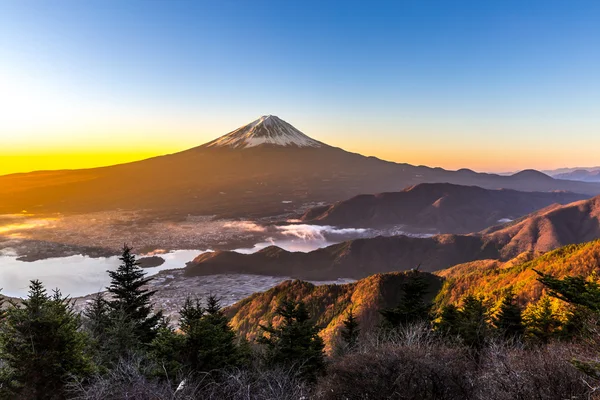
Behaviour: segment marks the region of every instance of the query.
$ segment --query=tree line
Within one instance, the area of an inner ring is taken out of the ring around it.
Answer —
[[[98,293],[81,314],[75,311],[73,301],[56,290],[49,294],[40,281],[31,281],[27,298],[19,302],[11,301],[0,314],[0,397],[14,399],[61,399],[69,397],[69,390],[78,384],[84,385],[94,377],[107,373],[122,363],[124,359],[137,357],[147,364],[145,370],[150,377],[179,385],[183,379],[193,380],[203,373],[247,366],[255,356],[249,343],[236,335],[230,326],[217,297],[211,296],[204,300],[188,298],[181,309],[177,328],[173,327],[160,311],[153,312],[152,297],[156,292],[147,288],[151,280],[139,265],[130,248],[125,246],[120,258],[121,264],[115,271],[108,271],[111,280],[106,296]],[[264,334],[257,340],[264,348],[261,360],[268,365],[285,365],[307,381],[314,381],[324,368],[324,344],[303,303],[283,301],[275,313],[284,319],[277,327],[263,326]]]

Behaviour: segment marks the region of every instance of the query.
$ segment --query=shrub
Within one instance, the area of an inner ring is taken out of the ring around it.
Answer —
[[[569,361],[574,354],[571,348],[564,344],[553,344],[545,347],[530,349],[508,348],[504,346],[491,346],[483,352],[481,360],[481,371],[476,382],[477,400],[485,400],[489,399],[500,400],[538,399],[553,400],[576,399],[588,399],[590,390],[583,380],[584,376]]]

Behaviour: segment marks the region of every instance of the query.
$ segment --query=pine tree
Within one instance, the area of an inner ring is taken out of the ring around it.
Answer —
[[[186,302],[186,306],[181,310],[182,322],[181,328],[186,337],[186,350],[189,355],[188,359],[193,371],[207,371],[240,365],[242,357],[236,345],[236,334],[230,326],[227,317],[223,314],[220,303],[217,297],[210,295],[207,300],[203,311],[198,304],[192,305]]]
[[[548,275],[536,271],[539,275],[538,280],[550,290],[550,295],[571,304],[582,306],[596,313],[600,313],[600,284],[592,276],[590,280],[580,276],[571,277],[567,277],[563,279],[558,279]]]
[[[150,355],[158,367],[154,373],[157,377],[164,378],[171,382],[175,382],[180,377],[188,374],[190,370],[185,364],[184,356],[186,353],[186,336],[180,333],[174,331],[172,327],[168,326],[164,326],[159,329],[155,338],[150,345]]]
[[[350,309],[347,314],[345,320],[341,323],[343,323],[343,327],[340,334],[343,341],[346,347],[346,349],[351,351],[357,348],[360,331],[359,322],[355,317],[352,309]]]
[[[122,263],[116,271],[108,271],[111,280],[111,284],[107,289],[112,298],[108,303],[112,312],[122,312],[126,318],[132,322],[134,327],[134,332],[141,344],[150,343],[155,336],[158,328],[162,320],[162,312],[152,313],[151,297],[157,292],[142,288],[152,280],[152,278],[145,278],[146,274],[136,260],[135,255],[131,254],[131,248],[125,245],[120,259]]]
[[[304,303],[290,300],[283,300],[276,310],[276,314],[282,318],[280,325],[275,327],[271,324],[267,326],[260,325],[266,335],[259,338],[258,342],[267,345],[267,358],[270,363],[294,368],[301,376],[309,381],[315,381],[318,376],[323,373],[325,368],[323,340],[318,335],[319,329],[311,322],[309,314]]]
[[[550,290],[550,295],[566,302],[572,307],[571,312],[561,330],[561,336],[569,335],[575,332],[579,333],[586,330],[587,326],[584,320],[592,316],[592,319],[597,319],[600,312],[600,284],[598,284],[597,277],[595,273],[586,278],[582,276],[570,277],[559,279],[553,277],[536,271],[539,276],[538,280]],[[600,380],[600,364],[596,361],[584,361],[575,359],[570,362],[578,369],[593,379]],[[597,322],[591,324],[594,331],[597,327]],[[600,345],[596,342],[597,347]]]
[[[247,354],[237,344],[236,335],[222,311],[219,300],[211,295],[207,299],[205,308],[199,299],[192,300],[188,297],[180,311],[180,318],[179,323],[181,334],[177,334],[167,327],[163,328],[152,343],[153,354],[161,363],[168,372],[168,376],[174,377],[179,373],[190,373],[207,372],[225,368],[241,366],[246,360]]]
[[[435,322],[434,326],[435,330],[443,335],[450,337],[458,337],[460,334],[460,323],[461,315],[460,311],[456,305],[452,304],[447,304],[442,307],[439,316],[438,321]]]
[[[97,293],[93,298],[91,302],[83,311],[83,315],[85,318],[84,323],[85,327],[93,338],[99,341],[103,341],[107,327],[110,321],[110,317],[109,315],[110,309],[108,304],[101,293]]]
[[[467,295],[463,300],[462,306],[459,311],[459,322],[458,329],[459,335],[467,346],[478,350],[484,346],[486,340],[489,336],[490,329],[489,320],[489,311],[483,299],[472,295]]]
[[[500,335],[507,339],[517,339],[522,337],[525,330],[522,318],[522,310],[516,302],[515,296],[512,290],[503,297],[498,310],[494,318],[494,325]]]
[[[546,344],[552,339],[557,337],[560,331],[561,323],[554,311],[550,298],[548,296],[544,296],[536,303],[529,306],[525,311],[523,317],[525,324],[527,337],[532,340]]]
[[[0,329],[0,357],[3,361],[1,373],[3,394],[9,398],[34,399],[65,399],[65,386],[69,379],[85,377],[93,371],[93,366],[87,353],[87,336],[80,331],[81,322],[79,316],[74,312],[72,302],[57,290],[52,295],[48,295],[42,284],[36,280],[31,282],[27,300],[23,300],[21,306],[13,302],[6,311],[6,315]]]
[[[426,302],[425,298],[429,291],[429,285],[423,275],[417,270],[406,272],[406,280],[403,286],[401,300],[397,306],[389,309],[381,310],[381,313],[384,318],[384,326],[395,328],[408,325],[416,322],[429,320],[432,303]]]

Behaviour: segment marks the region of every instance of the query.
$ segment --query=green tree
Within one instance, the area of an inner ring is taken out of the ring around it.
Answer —
[[[544,274],[536,271],[539,275],[538,280],[549,289],[550,295],[571,304],[582,306],[596,313],[600,313],[600,286],[593,276],[586,278],[581,276],[567,277],[563,279],[558,279],[550,275]]]
[[[396,328],[417,322],[429,320],[432,304],[426,301],[426,297],[429,291],[429,284],[421,272],[414,270],[406,273],[406,280],[403,285],[402,290],[402,295],[399,304],[393,308],[385,309],[380,311],[384,319],[384,326],[392,328]]]
[[[458,337],[460,334],[460,324],[461,314],[459,308],[454,304],[447,304],[442,307],[438,319],[434,325],[435,330],[443,335],[453,337]]]
[[[35,280],[30,283],[28,297],[20,304],[10,303],[0,329],[0,357],[3,361],[1,373],[3,394],[12,399],[65,399],[65,385],[70,379],[86,377],[93,372],[93,365],[87,351],[87,335],[80,331],[81,322],[79,316],[74,312],[72,302],[57,290],[49,296],[40,281]]]
[[[186,345],[186,337],[169,326],[164,326],[159,329],[155,338],[150,346],[150,354],[157,366],[154,375],[166,379],[171,382],[176,382],[176,379],[181,377],[189,372],[189,368],[186,369],[184,357]]]
[[[187,373],[207,372],[224,368],[240,366],[246,361],[247,354],[237,343],[237,338],[226,317],[223,313],[218,299],[212,295],[207,298],[206,307],[203,307],[201,301],[188,298],[181,309],[179,323],[181,333],[177,333],[166,327],[162,329],[152,343],[153,353],[163,366],[163,369],[168,370],[168,375],[174,377],[180,372]]]
[[[354,315],[353,309],[350,309],[347,314],[343,322],[343,327],[340,333],[341,338],[347,350],[351,351],[357,348],[360,332],[360,325],[358,321]]]
[[[489,319],[490,321],[489,311],[487,306],[482,298],[471,295],[467,295],[463,300],[463,304],[459,311],[459,318],[458,331],[459,335],[467,346],[476,349],[480,349],[484,346],[486,339],[489,337],[490,329]]]
[[[154,339],[163,319],[162,312],[152,313],[152,307],[151,298],[156,292],[144,288],[153,278],[146,278],[146,274],[140,266],[135,257],[131,252],[131,248],[125,245],[120,259],[122,263],[116,271],[108,271],[111,280],[111,284],[107,289],[112,298],[108,303],[112,312],[121,312],[133,325],[133,332],[142,344],[150,343]]]
[[[274,364],[294,368],[301,376],[309,381],[315,381],[318,376],[324,372],[325,366],[323,340],[318,336],[319,329],[312,321],[304,303],[290,300],[283,300],[276,310],[276,314],[281,318],[281,322],[276,328],[271,324],[267,326],[260,325],[264,332],[258,341],[267,346],[267,361]]]
[[[600,286],[598,283],[596,274],[593,274],[588,277],[578,276],[561,279],[536,271],[539,275],[538,280],[549,289],[550,296],[557,298],[566,302],[572,307],[566,321],[561,330],[562,336],[585,332],[589,324],[593,331],[597,330],[597,326],[600,315]],[[600,364],[596,361],[584,361],[575,359],[571,361],[576,368],[595,380],[600,381]],[[593,335],[590,339],[590,343],[598,349],[600,348],[600,343],[597,335]],[[588,320],[594,321],[590,324]]]
[[[182,322],[181,329],[186,337],[186,349],[188,361],[193,371],[206,371],[240,365],[242,357],[236,344],[236,334],[230,326],[227,317],[223,314],[219,299],[212,295],[207,298],[206,307],[203,311],[198,304],[186,303],[181,311]]]
[[[526,336],[531,340],[546,344],[552,339],[557,337],[560,334],[561,322],[554,311],[550,297],[544,296],[539,301],[534,304],[531,304],[525,311],[523,317],[526,330]]]
[[[84,320],[84,325],[91,337],[101,343],[105,338],[107,328],[110,322],[110,308],[107,302],[101,293],[99,293],[94,296],[92,300],[84,310],[83,312]]]
[[[524,325],[523,324],[522,311],[521,307],[517,303],[514,293],[511,289],[502,299],[497,312],[493,319],[494,325],[499,334],[506,339],[517,339],[522,337],[525,331]]]

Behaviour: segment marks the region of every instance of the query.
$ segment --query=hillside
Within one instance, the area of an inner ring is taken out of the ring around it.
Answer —
[[[591,199],[576,202],[563,206],[554,206],[529,215],[510,223],[493,227],[479,233],[467,235],[441,235],[425,238],[401,236],[358,239],[338,244],[306,253],[292,253],[272,246],[250,256],[226,251],[202,254],[187,265],[185,272],[187,276],[206,275],[217,273],[247,273],[290,276],[303,279],[334,279],[342,277],[359,279],[375,273],[407,270],[420,264],[422,270],[431,272],[469,261],[492,259],[507,261],[524,252],[543,253],[566,245],[586,242],[600,238],[600,196]]]
[[[591,242],[565,246],[535,258],[531,253],[524,253],[512,260],[505,262],[494,260],[488,260],[476,261],[459,265],[435,273],[445,279],[444,285],[437,299],[440,304],[457,302],[461,297],[467,294],[481,295],[496,300],[509,288],[513,288],[520,302],[524,304],[537,300],[542,293],[543,287],[537,280],[538,276],[534,270],[560,277],[582,275],[586,276],[592,273],[597,273],[600,266],[600,239]]]
[[[507,220],[513,220],[553,204],[567,204],[590,196],[564,192],[521,192],[513,190],[491,190],[473,186],[463,186],[445,183],[424,183],[407,188],[399,192],[383,193],[372,195],[361,195],[329,205],[310,209],[301,218],[304,222],[345,227],[364,227],[377,228],[392,225],[406,225],[405,230],[416,229],[441,233],[466,233],[477,232]]]
[[[327,280],[341,278],[350,278],[359,279],[377,273],[407,270],[420,265],[423,271],[433,271],[476,259],[498,258],[498,253],[494,243],[483,243],[480,237],[462,235],[439,235],[428,238],[418,238],[405,236],[381,237],[366,239],[358,239],[341,243],[306,253],[298,252],[289,252],[275,246],[271,246],[253,254],[242,254],[231,251],[220,251],[202,254],[188,264],[185,270],[185,276],[209,275],[220,273],[240,273],[282,276],[289,276],[300,279],[315,280]]]
[[[79,213],[120,209],[133,210],[146,209],[165,215],[213,215],[226,216],[275,215],[290,211],[289,201],[296,205],[308,202],[333,202],[363,193],[388,192],[425,182],[448,182],[494,189],[501,188],[529,191],[568,191],[590,195],[600,194],[600,184],[555,179],[536,171],[525,171],[511,176],[477,173],[467,170],[451,171],[435,168],[390,162],[345,151],[310,138],[286,122],[274,116],[265,116],[209,143],[181,152],[126,164],[84,170],[46,171],[0,176],[0,214],[27,212],[39,214],[56,212],[67,213]]]
[[[282,299],[291,299],[305,302],[316,323],[322,328],[321,335],[329,346],[334,343],[345,315],[351,308],[359,320],[364,331],[369,331],[376,327],[381,320],[379,310],[397,305],[401,298],[402,286],[410,272],[393,272],[372,275],[350,284],[317,286],[300,280],[286,281],[267,291],[255,294],[227,308],[225,312],[230,319],[232,327],[250,339],[254,339],[260,331],[259,325],[272,321],[276,307]],[[534,270],[560,277],[589,274],[597,271],[600,264],[600,240],[587,243],[566,246],[537,257],[530,253],[525,253],[509,261],[483,260],[461,264],[432,274],[421,273],[430,283],[430,299],[435,301],[437,307],[449,303],[458,303],[465,294],[480,295],[492,300],[499,300],[508,288],[512,288],[521,304],[525,305],[538,299],[544,291]]]
[[[549,251],[565,245],[587,242],[600,238],[600,196],[590,199],[576,202],[563,206],[555,206],[539,211],[508,224],[489,228],[479,234],[485,243],[493,243],[498,247],[501,259],[507,260],[527,251],[538,253]]]
[[[287,281],[265,292],[255,294],[229,307],[225,311],[233,328],[249,339],[254,339],[260,331],[259,325],[269,323],[273,318],[275,310],[280,300],[287,298],[305,302],[310,313],[322,330],[320,334],[330,348],[342,324],[342,322],[350,309],[360,319],[364,332],[376,327],[381,320],[379,309],[395,306],[399,302],[402,292],[402,286],[406,279],[406,273],[391,273],[389,274],[376,274],[350,284],[316,286],[310,283],[302,281]],[[442,279],[432,274],[424,274],[431,287],[431,300],[436,294],[442,285]],[[279,322],[275,318],[274,325]]]

